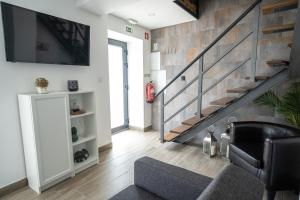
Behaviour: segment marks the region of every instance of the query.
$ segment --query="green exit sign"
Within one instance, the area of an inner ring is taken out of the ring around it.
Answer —
[[[133,33],[133,27],[126,25],[126,32],[131,33]]]

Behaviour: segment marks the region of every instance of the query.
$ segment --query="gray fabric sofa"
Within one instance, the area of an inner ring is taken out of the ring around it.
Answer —
[[[264,186],[258,179],[249,173],[235,166],[231,165],[228,166],[214,179],[174,166],[153,159],[148,157],[143,157],[134,162],[134,184],[125,189],[111,198],[111,200],[261,200],[263,196]]]

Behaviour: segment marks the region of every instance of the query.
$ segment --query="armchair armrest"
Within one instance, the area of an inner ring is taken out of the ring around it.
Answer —
[[[244,142],[251,143],[259,143],[264,142],[264,136],[262,127],[259,123],[255,122],[235,122],[231,124],[230,135],[231,133],[231,143],[235,144],[238,143]]]
[[[300,185],[299,181],[300,179],[300,170],[299,172],[300,164],[300,136],[293,136],[291,137],[274,138],[270,139],[270,138],[266,139],[265,143],[263,159],[264,163],[263,174],[265,175],[263,178],[267,184],[265,184],[271,188],[269,189],[276,189],[276,187],[283,189],[292,186],[298,185],[298,189]]]
[[[262,182],[258,179],[246,171],[238,167],[233,165],[229,165],[222,171],[204,191],[197,200],[221,200],[219,199],[226,200],[262,200],[263,195],[264,191],[264,186]]]
[[[152,159],[148,157],[144,157],[135,161],[134,168],[134,181],[136,185],[148,191],[153,193],[162,198],[168,200],[180,200],[184,199],[189,200],[189,199],[193,200],[197,199],[204,189],[211,183],[212,179],[208,177],[174,166]]]

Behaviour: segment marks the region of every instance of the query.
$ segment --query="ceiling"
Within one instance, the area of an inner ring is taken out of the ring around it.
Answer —
[[[174,3],[173,0],[76,0],[77,6],[88,11],[98,15],[112,14],[118,17],[122,18],[126,20],[131,19],[137,20],[139,25],[149,29],[154,29],[173,25],[191,21],[195,20],[195,18],[186,12]]]

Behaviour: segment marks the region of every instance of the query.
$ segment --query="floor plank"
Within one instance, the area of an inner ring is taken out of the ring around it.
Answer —
[[[113,148],[100,153],[100,161],[99,165],[94,166],[71,179],[69,179],[53,187],[39,195],[35,193],[28,187],[21,189],[2,198],[4,200],[91,200],[105,200],[111,197],[129,185],[133,184],[133,165],[135,160],[143,156],[147,156],[202,174],[212,177],[214,177],[227,165],[226,161],[220,158],[209,158],[203,155],[199,146],[191,145],[186,145],[174,143],[167,143],[161,144],[158,139],[160,134],[156,132],[142,132],[129,130],[112,136]],[[292,196],[292,200],[296,196],[291,194],[286,196]]]

